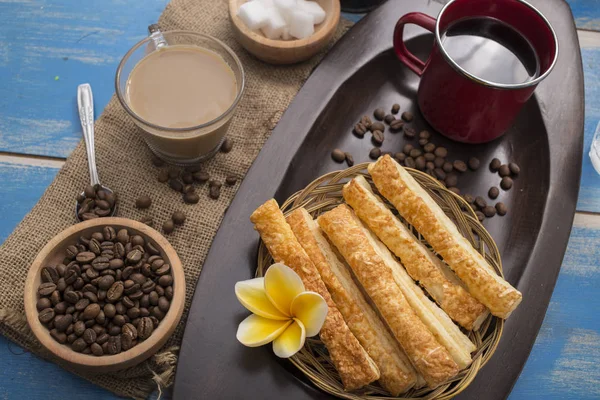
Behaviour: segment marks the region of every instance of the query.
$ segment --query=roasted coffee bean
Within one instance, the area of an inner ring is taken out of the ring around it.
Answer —
[[[133,235],[131,238],[130,243],[131,241],[132,246],[139,246],[143,248],[143,247],[145,244],[145,239],[140,235]]]
[[[122,259],[118,258],[115,258],[109,261],[109,268],[112,270],[114,270],[122,268],[124,266],[124,262]]]
[[[154,329],[156,329],[158,326],[160,321],[155,317],[153,316],[151,316],[149,317],[153,324]],[[138,335],[139,337],[139,334]]]
[[[129,335],[124,335],[123,333],[120,337],[122,351],[126,351],[128,350],[134,346],[134,343],[132,339]]]
[[[428,153],[435,153],[433,152],[437,149],[436,148],[435,144],[431,143],[427,143],[424,147],[424,151]]]
[[[89,185],[85,187],[84,192],[85,197],[92,199],[96,198],[96,191],[92,185]]]
[[[433,162],[436,168],[441,168],[445,162],[445,159],[438,156],[437,155]]]
[[[141,297],[140,302],[140,306],[141,308],[145,308],[149,307],[150,304],[149,299],[149,295],[147,294],[145,294]]]
[[[152,321],[149,317],[142,317],[144,318],[140,318],[137,328],[138,337],[142,340],[149,338],[152,333],[154,329],[154,325]]]
[[[111,325],[109,325],[108,332],[109,335],[111,336],[115,336],[120,334],[121,332],[121,327],[113,324]]]
[[[159,250],[154,243],[150,242],[147,242],[145,247],[146,247],[148,253],[152,255],[157,255],[161,252]]]
[[[121,352],[121,340],[120,335],[118,336],[114,336],[110,337],[107,343],[108,343],[108,353],[111,355],[115,355]]]
[[[209,189],[209,197],[213,199],[218,199],[220,196],[220,187],[216,186],[211,186]],[[344,157],[345,159],[345,154]]]
[[[484,207],[482,211],[485,216],[489,218],[495,216],[496,214],[496,209],[495,207],[490,205],[491,206],[488,206]]]
[[[419,141],[418,142],[420,146],[424,146],[428,143],[428,139],[419,139]]]
[[[354,161],[353,157],[350,153],[346,152],[345,154],[346,162],[348,166],[348,167],[352,167],[354,165]]]
[[[373,114],[376,119],[380,121],[384,119],[385,115],[385,112],[383,108],[377,108],[376,110],[375,108],[374,114]]]
[[[42,269],[41,274],[41,278],[43,282],[46,282],[57,283],[59,278],[60,278],[58,273],[55,267],[53,266],[47,266],[43,268]]]
[[[68,307],[69,307],[67,302],[63,301],[54,306],[55,313],[58,314],[65,314]]]
[[[85,330],[82,337],[87,344],[91,344],[95,342],[97,337],[97,335],[95,331],[93,329],[89,328]]]
[[[87,348],[87,344],[84,340],[83,338],[78,338],[71,344],[71,348],[75,351],[78,352],[82,352]]]
[[[387,114],[384,118],[384,122],[388,124],[391,124],[396,118],[391,114]]]
[[[502,165],[500,160],[496,158],[494,158],[490,163],[489,167],[492,172],[496,172],[499,170]]]
[[[457,175],[453,173],[450,173],[446,175],[445,180],[447,187],[456,187],[457,183],[458,183],[458,179]]]
[[[102,345],[108,341],[110,337],[108,333],[97,334],[96,344],[97,343],[100,345]]]
[[[96,343],[92,343],[90,346],[91,351],[94,356],[102,356],[104,353],[100,344]]]
[[[181,176],[182,181],[186,184],[191,184],[195,181],[194,180],[192,173],[188,171],[184,171]]]
[[[475,171],[476,170],[478,169],[480,165],[480,161],[479,159],[475,157],[471,157],[468,161],[468,165],[470,169]]]
[[[426,161],[424,157],[422,156],[418,156],[415,160],[415,164],[417,169],[421,170],[421,171],[425,169],[426,165]]]
[[[444,172],[449,173],[453,171],[453,167],[452,163],[448,162],[446,162],[442,165],[442,170],[443,168]]]
[[[174,224],[172,220],[169,220],[164,222],[162,227],[163,231],[165,234],[169,234],[173,232],[174,228]]]
[[[104,311],[101,310],[96,317],[95,320],[98,324],[103,325],[106,321],[106,317]]]
[[[154,317],[160,321],[161,320],[165,317],[165,313],[158,308],[159,307],[154,307],[150,313],[152,318],[153,317]]]
[[[405,124],[404,121],[403,121],[399,119],[395,119],[395,120],[391,122],[389,127],[391,131],[396,132],[403,130]]]
[[[128,309],[134,307],[135,304],[134,301],[127,296],[123,296],[121,303]]]
[[[408,139],[412,140],[416,136],[416,132],[414,128],[410,127],[404,126],[404,136]]]
[[[97,294],[99,302],[104,302],[106,298],[107,291],[105,290],[99,290]]]
[[[159,297],[164,295],[164,288],[161,286],[157,286],[156,285],[155,290],[159,296]]]
[[[96,254],[90,251],[86,252],[82,252],[77,254],[76,258],[77,262],[84,264],[90,263],[90,262],[96,258]]]
[[[502,216],[506,215],[507,212],[507,208],[505,204],[501,202],[500,202],[495,205],[495,207],[498,214],[498,215]]]
[[[424,169],[433,171],[435,168],[435,166],[433,162],[431,161],[426,161],[426,165]],[[431,153],[426,153],[425,156],[428,156],[426,155]],[[427,160],[427,157],[424,158]]]
[[[499,195],[499,189],[496,187],[491,187],[488,192],[488,196],[492,199],[496,199]]]
[[[207,182],[210,178],[210,176],[207,172],[201,171],[197,171],[199,172],[193,173],[193,178],[195,182],[199,183],[203,183]]]
[[[60,332],[64,332],[69,326],[73,321],[73,317],[70,313],[66,315],[61,315],[55,316],[54,321],[54,326],[56,330]]]
[[[134,273],[128,278],[130,279],[136,283],[142,285],[145,281],[146,283],[146,277],[139,273]]]
[[[416,163],[414,159],[413,158],[409,156],[410,157],[406,157],[406,158],[404,161],[405,166],[409,168],[414,168],[416,167]]]
[[[62,264],[58,264],[56,267],[57,272],[58,272],[60,277],[63,278],[65,274],[66,270],[66,265]]]
[[[363,124],[359,122],[354,126],[353,133],[358,137],[362,139],[368,130],[368,128]]]
[[[520,168],[517,163],[512,162],[508,164],[510,171],[514,176],[516,176],[520,174]]]
[[[135,307],[132,307],[128,309],[126,314],[127,314],[128,317],[133,320],[134,319],[139,317],[140,316],[140,312],[139,308]]]
[[[113,276],[109,275],[105,275],[100,278],[98,282],[98,287],[103,290],[107,290],[111,287],[115,280]]]
[[[142,259],[143,253],[142,251],[136,248],[136,249],[131,250],[126,256],[127,260],[130,264],[134,264],[138,262]]]
[[[221,147],[220,151],[224,153],[228,153],[232,150],[234,143],[233,139],[227,138],[226,138],[223,143]]]
[[[511,189],[513,185],[513,181],[510,177],[506,176],[508,177],[503,177],[501,181],[500,186],[503,190],[507,191]]]
[[[183,192],[183,183],[177,179],[169,179],[168,183],[170,188],[178,192]]]
[[[97,292],[97,287],[92,284],[87,284],[80,290],[83,292],[90,292],[96,294]]]
[[[398,113],[400,109],[400,105],[396,103],[396,104],[393,105],[391,111],[393,114],[397,114]]]
[[[487,203],[483,197],[479,196],[477,196],[474,201],[475,206],[482,210],[484,208],[487,206]]]
[[[442,147],[438,147],[434,150],[434,154],[438,157],[444,158],[446,157],[448,153],[446,148]]]
[[[169,174],[167,170],[160,170],[157,175],[157,180],[161,183],[166,183],[169,179]]]
[[[96,317],[99,313],[101,309],[99,305],[96,303],[87,306],[81,315],[84,320],[91,320],[96,318]]]
[[[385,131],[385,125],[381,122],[375,122],[370,126],[369,130],[372,132],[373,132],[376,130],[383,132]]]
[[[402,152],[399,152],[394,154],[394,158],[399,162],[403,162],[406,158],[406,154]]]
[[[485,215],[480,211],[475,211],[475,213],[479,221],[481,222],[485,219]]]
[[[370,117],[366,115],[364,115],[359,122],[364,125],[367,129],[371,126],[372,122],[372,121]]]
[[[123,283],[120,281],[116,281],[107,291],[107,298],[106,296],[107,301],[112,302],[114,303],[120,299],[123,293],[124,289]]]
[[[78,277],[73,284],[73,288],[76,290],[79,290],[83,288],[85,284],[85,283],[82,278]]]
[[[403,147],[403,153],[407,155],[407,156],[411,154],[410,153],[414,148],[414,146],[410,144],[405,144]]]
[[[96,303],[98,302],[98,298],[96,294],[95,293],[90,291],[87,291],[83,293],[83,297],[89,300],[91,304],[92,303]]]
[[[111,207],[109,203],[105,200],[97,200],[96,203],[96,207],[97,207],[101,210],[107,210],[110,214]]]
[[[98,277],[99,277],[99,272],[93,268],[90,268],[86,270],[86,275],[87,277],[90,281]]]
[[[138,300],[143,296],[143,293],[140,289],[140,291],[133,293],[128,296],[131,300],[137,301]]]
[[[180,174],[180,170],[177,168],[172,167],[174,168],[168,168],[168,175],[170,179],[175,179],[179,178]]]
[[[51,331],[50,329],[50,334],[55,340],[61,344],[65,344],[67,341],[67,334],[56,329],[52,329]]]
[[[88,246],[90,251],[96,255],[100,255],[102,251],[102,248],[99,241],[95,239],[91,239],[89,244]],[[88,262],[90,261],[86,261],[86,263]]]
[[[414,148],[410,151],[409,156],[416,159],[418,157],[422,155],[422,151],[420,149]]]
[[[84,335],[83,334],[86,328],[85,325],[84,321],[78,320],[80,321],[75,322],[74,325],[74,333],[78,336]]]
[[[375,147],[370,151],[369,156],[371,159],[376,160],[381,156],[381,149],[377,147]]]
[[[112,226],[105,226],[103,229],[103,236],[105,241],[112,241],[116,239],[116,234],[117,234],[115,230]]]
[[[129,336],[134,340],[138,338],[138,331],[136,327],[131,323],[127,323],[122,326],[121,330],[122,334],[124,334]]]
[[[38,317],[39,321],[43,323],[43,324],[47,324],[51,322],[55,317],[55,312],[52,307],[51,309],[50,307],[39,312]]]
[[[406,111],[402,113],[401,118],[407,122],[411,122],[412,121],[414,117],[412,113],[408,111]]]
[[[136,200],[135,204],[138,209],[146,209],[150,207],[152,203],[152,199],[147,195],[140,195]]]
[[[103,312],[106,318],[112,319],[116,314],[116,309],[115,305],[108,303],[110,304],[105,304],[103,308]]]
[[[146,317],[150,315],[149,309],[142,307],[140,309],[140,317]]]
[[[168,300],[172,300],[174,295],[173,288],[172,286],[169,286],[165,288],[165,296]]]
[[[442,168],[435,168],[434,171],[435,177],[439,180],[443,180],[446,178],[446,174]]]
[[[474,198],[471,194],[467,194],[463,195],[463,197],[467,203],[471,204],[469,205],[473,204],[475,199]]]
[[[44,310],[44,309],[52,307],[52,303],[51,302],[48,298],[43,297],[37,300],[36,307],[38,311],[40,311]]]
[[[98,271],[102,271],[110,267],[110,262],[111,260],[107,257],[101,256],[94,259],[91,264],[94,269]]]
[[[38,288],[38,294],[41,296],[50,296],[56,289],[56,284],[55,284],[51,282],[45,282],[41,284],[40,284]]]
[[[383,132],[379,130],[375,130],[372,134],[372,142],[377,146],[381,146],[384,140],[384,136]]]
[[[452,165],[453,165],[453,168],[461,173],[466,172],[467,168],[467,166],[465,162],[461,160],[455,160]]]
[[[160,297],[156,291],[152,291],[149,295],[149,302],[151,306],[157,306],[159,297]]]
[[[504,164],[500,166],[498,170],[498,174],[502,177],[506,177],[510,176],[510,169],[508,165]]]
[[[432,153],[426,153],[425,152],[424,157],[426,160],[427,161],[433,162],[435,159],[436,158],[434,154]]]
[[[115,316],[112,321],[113,324],[119,327],[121,327],[127,322],[124,315],[119,314]]]
[[[151,277],[153,274],[152,272],[149,264],[145,263],[146,264],[143,264],[140,270],[140,271],[143,275],[147,277]],[[173,225],[173,230],[174,228],[174,223]],[[163,231],[164,229],[164,224],[163,226]]]
[[[165,313],[169,310],[170,304],[169,300],[165,297],[163,296],[159,298],[158,303],[158,307],[161,311]]]
[[[72,344],[77,338],[77,334],[76,336],[73,332],[72,334],[68,334],[67,337],[67,343]]]

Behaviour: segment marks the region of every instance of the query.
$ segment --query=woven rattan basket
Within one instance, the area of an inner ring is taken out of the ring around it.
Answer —
[[[477,373],[492,356],[499,342],[503,328],[503,319],[489,316],[477,331],[470,332],[469,337],[478,349],[473,354],[473,362],[468,368],[460,372],[455,378],[432,390],[427,388],[413,389],[399,397],[392,397],[377,384],[367,386],[357,392],[346,392],[328,354],[327,349],[317,337],[308,339],[303,349],[289,360],[315,385],[325,392],[340,398],[357,400],[372,399],[433,399],[437,400],[450,399],[465,389],[474,379]],[[497,273],[502,276],[502,268],[499,252],[493,240],[477,219],[469,204],[459,196],[448,190],[432,177],[419,171],[407,168],[407,170],[445,212],[476,250],[482,254]],[[281,208],[285,215],[299,207],[304,207],[314,218],[344,202],[341,191],[344,184],[356,176],[362,175],[372,184],[367,168],[368,162],[340,171],[331,172],[316,179],[303,190],[296,193],[283,203]],[[262,277],[273,261],[262,241],[259,245],[257,275]],[[429,247],[427,243],[417,232],[413,230],[416,236]],[[410,225],[403,221],[411,229]]]

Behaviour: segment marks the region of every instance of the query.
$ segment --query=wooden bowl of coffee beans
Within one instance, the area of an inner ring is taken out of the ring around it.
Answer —
[[[115,371],[136,365],[157,352],[172,334],[181,318],[185,301],[185,279],[181,262],[174,249],[160,233],[145,224],[124,218],[106,217],[82,222],[61,232],[42,249],[31,266],[26,280],[24,304],[28,322],[34,334],[44,347],[57,357],[80,368],[102,372]]]

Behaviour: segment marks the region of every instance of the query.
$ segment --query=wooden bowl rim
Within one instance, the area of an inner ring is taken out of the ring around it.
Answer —
[[[286,40],[280,40],[270,39],[256,33],[249,29],[240,19],[236,14],[237,8],[238,0],[229,0],[229,13],[230,19],[240,33],[257,43],[272,49],[296,49],[308,47],[325,39],[335,30],[339,22],[341,14],[341,6],[339,0],[331,0],[333,7],[332,12],[328,13],[325,20],[320,25],[323,27],[309,37],[304,39]]]
[[[140,222],[125,218],[115,217],[104,217],[81,222],[67,228],[52,238],[40,251],[31,265],[26,278],[24,293],[24,301],[25,311],[28,323],[35,336],[45,348],[57,357],[66,362],[90,368],[102,367],[116,369],[123,364],[123,368],[142,362],[156,352],[172,334],[181,318],[185,302],[185,276],[181,261],[175,250],[163,235],[149,226]],[[37,299],[37,292],[33,285],[36,278],[44,264],[44,260],[67,238],[89,228],[103,227],[108,225],[132,229],[149,238],[158,245],[160,249],[168,258],[171,266],[174,283],[174,294],[169,311],[149,338],[130,349],[115,355],[104,355],[99,357],[76,352],[66,345],[60,344],[51,337],[48,329],[39,322],[36,305]]]

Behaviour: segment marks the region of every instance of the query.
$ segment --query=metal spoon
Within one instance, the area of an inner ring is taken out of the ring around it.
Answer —
[[[105,186],[101,185],[98,175],[95,158],[94,135],[94,125],[93,96],[90,84],[85,83],[78,86],[77,98],[78,108],[87,154],[91,185],[93,186],[98,185],[104,190],[110,193],[114,193],[111,189]],[[79,215],[80,205],[77,201],[75,213],[78,220],[82,221]],[[116,211],[117,205],[116,202],[109,216],[113,216]],[[80,195],[84,195],[83,191]]]

